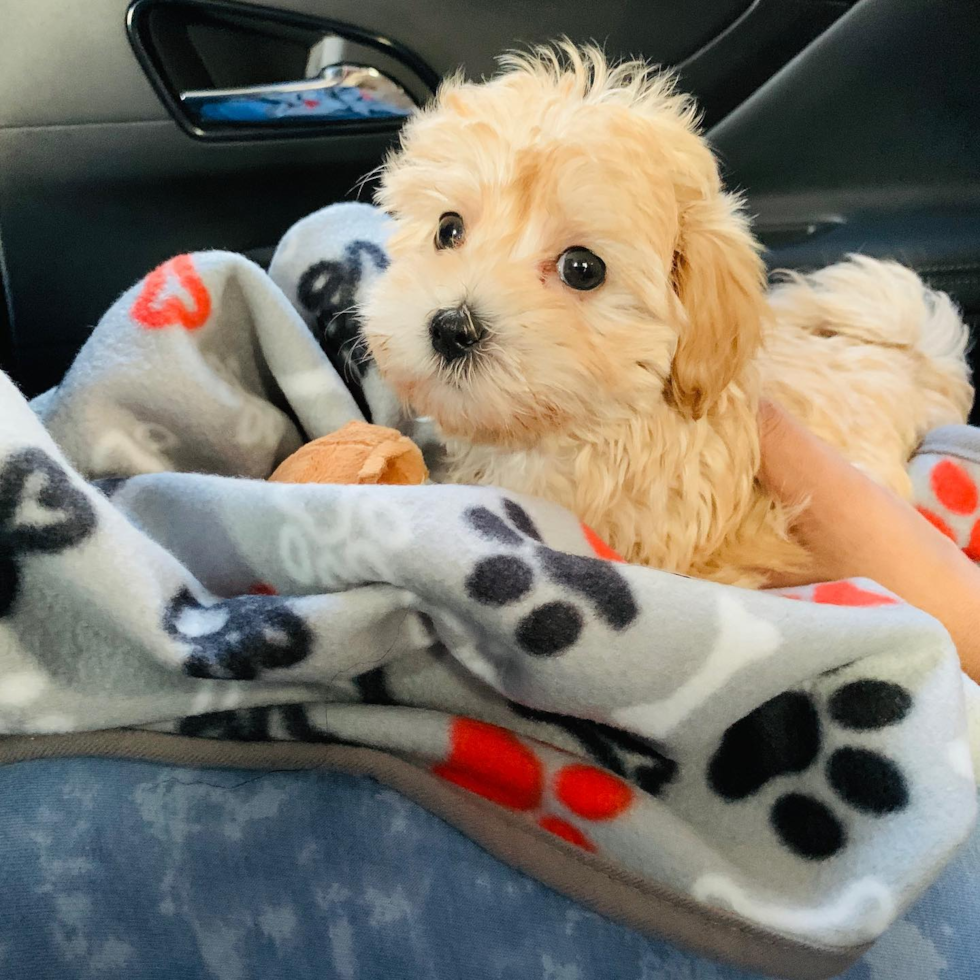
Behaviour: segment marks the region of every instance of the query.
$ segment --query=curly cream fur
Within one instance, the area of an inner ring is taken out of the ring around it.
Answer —
[[[390,268],[373,289],[364,309],[366,339],[386,378],[415,412],[433,417],[450,441],[449,480],[494,485],[549,498],[569,507],[630,560],[749,587],[764,584],[767,572],[805,572],[807,557],[791,535],[791,514],[759,490],[756,412],[760,396],[772,397],[882,482],[907,495],[906,459],[928,428],[964,419],[973,398],[964,356],[967,332],[947,296],[929,291],[913,273],[894,264],[858,257],[805,279],[792,276],[766,296],[764,267],[738,198],[723,191],[715,159],[699,134],[693,104],[674,90],[672,79],[637,61],[610,67],[599,50],[565,44],[503,59],[503,73],[483,85],[452,78],[404,131],[401,147],[385,166],[379,200],[395,217]],[[472,362],[443,366],[430,347],[427,325],[432,312],[465,300],[490,323],[491,336]],[[556,258],[571,245],[588,246],[607,262],[607,281],[592,293],[575,293],[558,280]],[[458,211],[466,225],[466,242],[457,249],[436,251],[432,242],[441,213]]]

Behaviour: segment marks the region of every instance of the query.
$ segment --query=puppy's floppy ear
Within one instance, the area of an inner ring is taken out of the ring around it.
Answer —
[[[759,251],[736,199],[720,192],[685,205],[680,216],[680,231],[672,276],[674,288],[688,319],[676,347],[667,394],[679,410],[696,419],[704,415],[755,354],[762,340],[763,324],[770,313],[765,298],[765,274]]]

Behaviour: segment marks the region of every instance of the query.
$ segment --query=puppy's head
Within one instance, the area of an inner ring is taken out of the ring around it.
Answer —
[[[696,130],[693,106],[665,78],[639,62],[609,68],[599,50],[563,46],[505,59],[503,73],[484,85],[451,80],[442,87],[433,105],[407,124],[399,150],[385,165],[378,200],[395,219],[390,267],[373,289],[363,309],[367,342],[384,375],[414,411],[434,418],[447,434],[498,446],[529,445],[556,429],[579,433],[610,419],[627,419],[663,406],[696,418],[707,412],[755,351],[765,310],[761,262],[736,200],[722,192],[716,161]]]

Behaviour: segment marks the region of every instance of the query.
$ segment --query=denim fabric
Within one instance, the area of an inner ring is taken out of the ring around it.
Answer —
[[[0,895],[0,977],[12,980],[286,980],[459,980],[746,980],[748,974],[708,962],[609,922],[495,860],[463,835],[403,797],[366,779],[330,773],[271,773],[204,771],[102,760],[60,760],[17,764],[0,769],[0,833],[3,867]],[[925,896],[847,975],[848,980],[974,980],[980,966],[980,831]]]

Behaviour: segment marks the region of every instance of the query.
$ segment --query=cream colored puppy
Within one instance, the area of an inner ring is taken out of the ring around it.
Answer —
[[[395,217],[390,267],[373,289],[363,309],[366,340],[384,376],[413,411],[433,418],[448,440],[450,481],[495,485],[553,500],[572,510],[630,561],[749,587],[765,584],[768,572],[806,572],[807,556],[791,535],[791,513],[760,490],[757,408],[761,396],[773,398],[874,477],[907,497],[906,460],[927,429],[965,419],[973,397],[964,355],[968,334],[951,302],[899,265],[858,258],[766,292],[764,268],[738,199],[722,189],[716,160],[697,130],[694,106],[673,90],[671,80],[638,62],[609,67],[599,51],[566,45],[503,59],[503,72],[485,85],[452,79],[404,131],[401,146],[385,165],[378,201]]]

